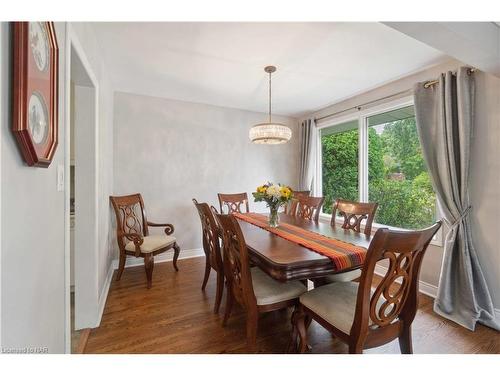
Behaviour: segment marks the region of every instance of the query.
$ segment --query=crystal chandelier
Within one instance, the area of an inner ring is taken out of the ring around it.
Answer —
[[[264,144],[280,144],[285,143],[291,139],[292,133],[291,129],[284,124],[272,122],[271,111],[271,74],[276,71],[276,66],[265,66],[264,71],[269,74],[269,121],[264,123],[255,124],[249,131],[249,138],[253,143]]]

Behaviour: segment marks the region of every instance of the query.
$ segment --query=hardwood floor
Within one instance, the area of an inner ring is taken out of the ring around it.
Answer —
[[[246,353],[245,319],[242,310],[235,306],[226,328],[221,327],[224,301],[219,316],[213,313],[216,281],[215,274],[211,275],[205,293],[201,291],[205,262],[204,258],[193,258],[178,261],[179,272],[175,272],[171,262],[156,264],[153,274],[153,285],[151,289],[146,289],[146,277],[143,267],[126,268],[119,283],[113,280],[100,327],[92,330],[85,349],[85,353]],[[413,326],[414,353],[500,353],[500,333],[479,324],[475,332],[471,332],[439,316],[432,311],[432,298],[422,296],[418,313]],[[259,321],[257,344],[260,353],[285,353],[290,331],[290,310],[264,314]],[[314,321],[308,331],[313,353],[347,353],[347,346],[335,339]],[[367,350],[364,353],[400,353],[397,340],[381,347]]]

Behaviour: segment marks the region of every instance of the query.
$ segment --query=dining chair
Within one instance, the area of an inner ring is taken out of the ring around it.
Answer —
[[[334,227],[338,224],[337,221],[338,218],[337,213],[338,211],[341,221],[343,218],[342,228],[354,231],[360,233],[363,220],[366,220],[363,232],[366,235],[371,235],[372,224],[378,207],[378,203],[367,203],[351,201],[347,200],[337,199],[333,205],[331,222],[331,226]],[[351,281],[358,278],[361,274],[361,269],[355,269],[357,270],[330,275],[323,278],[323,283]]]
[[[314,289],[300,296],[300,305],[294,313],[292,319],[294,326],[291,343],[295,344],[298,334],[300,338],[299,352],[305,352],[307,345],[307,322],[312,318],[342,341],[349,345],[349,353],[361,353],[365,349],[383,345],[398,338],[401,352],[407,354],[412,353],[411,326],[417,312],[419,292],[419,275],[423,258],[430,242],[441,225],[441,221],[428,228],[418,231],[400,231],[383,228],[377,231],[369,246],[359,283],[353,282],[332,283]],[[373,289],[375,266],[381,261],[388,262],[387,270]]]
[[[251,267],[247,247],[239,224],[234,216],[219,214],[217,218],[222,232],[223,242],[223,257],[227,287],[227,298],[222,326],[225,326],[230,316],[234,301],[240,304],[246,311],[246,325],[247,345],[251,351],[255,351],[259,313],[269,312],[297,305],[301,294],[307,291],[307,287],[298,281],[293,281],[285,283],[276,281],[257,267]]]
[[[220,213],[224,213],[224,205],[227,209],[227,214],[235,212],[242,213],[241,206],[243,205],[247,211],[244,212],[249,212],[249,203],[247,193],[243,193],[229,194],[218,193],[218,197],[220,209]]]
[[[171,224],[160,224],[147,221],[146,213],[143,200],[141,194],[134,194],[125,196],[110,196],[110,200],[114,209],[116,217],[116,232],[119,251],[119,266],[116,280],[120,280],[124,269],[127,256],[143,257],[147,279],[147,289],[151,288],[152,284],[152,276],[154,265],[154,256],[174,248],[173,267],[178,272],[177,261],[180,251],[180,249],[173,234],[175,227]],[[154,235],[149,235],[149,227],[165,227],[164,234]]]
[[[205,273],[201,289],[205,290],[210,274],[212,268],[217,274],[217,278],[216,295],[214,309],[214,313],[218,313],[221,303],[224,286],[224,280],[223,263],[221,253],[217,222],[211,209],[207,203],[199,203],[194,197],[192,200],[198,212],[200,218],[202,230],[202,244],[206,259]]]
[[[307,220],[318,221],[322,206],[325,198],[323,197],[316,197],[306,196],[304,197],[298,197],[294,200],[295,204],[292,203],[291,215],[293,215]]]
[[[285,205],[284,208],[284,212],[285,214],[289,214],[295,211],[296,207],[297,201],[292,199],[292,201]],[[305,190],[303,191],[293,191],[292,196],[292,198],[306,197],[310,196],[310,190]]]

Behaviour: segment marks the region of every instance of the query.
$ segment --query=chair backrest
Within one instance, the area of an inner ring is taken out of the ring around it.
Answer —
[[[411,324],[415,316],[418,305],[418,294],[419,275],[423,258],[430,242],[441,226],[441,222],[438,222],[426,229],[417,231],[400,231],[383,228],[377,231],[369,246],[363,268],[358,291],[356,309],[353,326],[350,335],[366,339],[366,347],[375,342],[377,346],[389,342],[400,335],[400,324]],[[372,293],[375,267],[378,262],[384,260],[388,261],[388,269]]]
[[[230,215],[218,214],[217,217],[222,234],[223,240],[223,252],[224,272],[228,286],[236,300],[242,305],[248,307],[256,305],[256,299],[253,288],[250,268],[250,264],[248,252],[244,238],[239,225],[234,216]]]
[[[361,232],[361,225],[363,220],[366,220],[364,231],[365,234],[370,235],[374,218],[379,203],[366,203],[337,199],[333,205],[331,223],[332,227],[336,225],[336,217],[337,211],[344,220],[342,227],[344,229],[353,230],[357,232]]]
[[[292,195],[293,200],[284,206],[284,213],[287,214],[292,214],[296,211],[297,202],[296,198],[310,196],[310,192],[311,191],[308,190],[304,191],[293,191]]]
[[[318,221],[322,206],[324,201],[324,197],[314,197],[307,196],[303,197],[297,197],[296,202],[295,210],[291,212],[291,214],[301,218],[309,220]]]
[[[234,212],[242,213],[241,206],[244,205],[247,210],[244,212],[249,212],[249,203],[247,193],[226,194],[218,193],[218,196],[220,208],[220,212],[224,214],[224,207],[227,207],[227,214],[230,214]]]
[[[146,236],[149,234],[145,209],[143,200],[141,194],[137,193],[137,194],[122,196],[110,196],[110,200],[114,209],[116,217],[117,237],[120,248],[124,247],[123,234],[138,234],[142,236]]]
[[[220,245],[218,233],[218,226],[213,213],[207,203],[198,203],[196,199],[193,198],[192,200],[198,212],[200,218],[202,229],[202,241],[204,252],[212,267],[217,271],[223,271],[223,263],[222,261]]]

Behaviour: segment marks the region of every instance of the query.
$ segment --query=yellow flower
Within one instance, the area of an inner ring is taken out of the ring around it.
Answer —
[[[257,188],[257,192],[260,193],[266,193],[267,187],[265,186],[260,186],[258,187]]]
[[[285,186],[282,186],[280,190],[282,197],[287,198],[289,198],[291,195],[292,194],[291,189]]]

